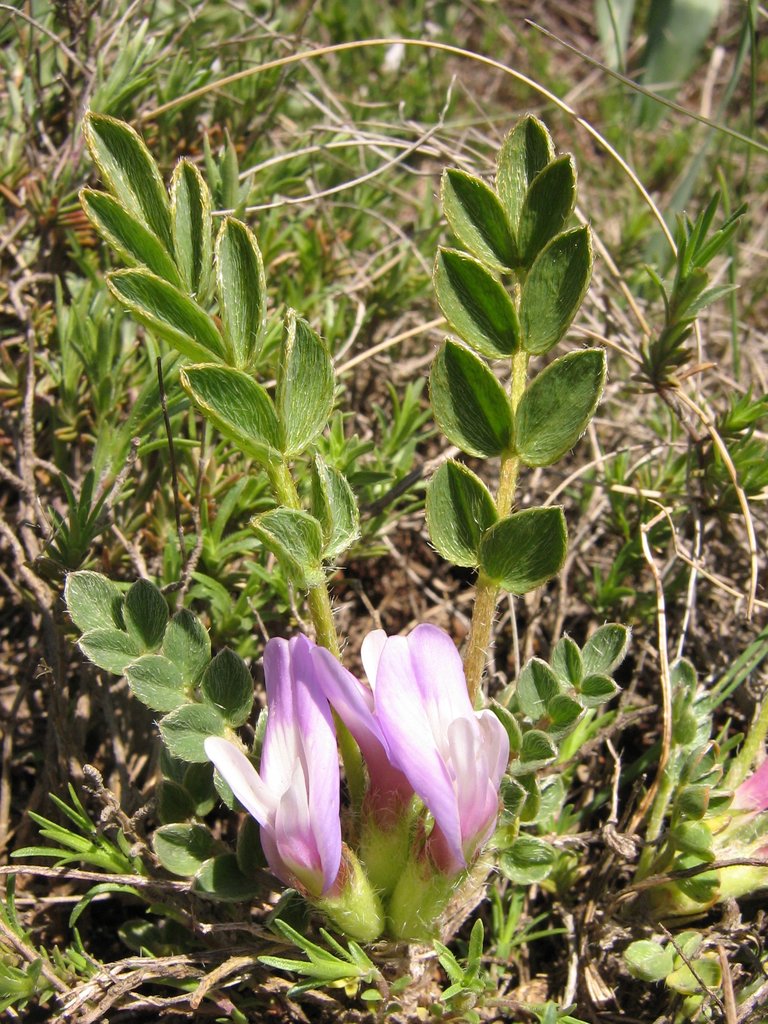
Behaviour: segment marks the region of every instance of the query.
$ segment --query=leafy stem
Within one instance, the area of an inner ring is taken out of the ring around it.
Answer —
[[[465,661],[465,671],[470,699],[474,705],[479,693],[488,650],[491,644],[495,612],[501,587],[480,570],[477,581],[475,601]],[[519,472],[520,460],[516,454],[508,452],[501,456],[500,481],[495,503],[499,518],[507,517],[512,510]],[[509,400],[513,419],[525,391],[529,354],[521,349],[512,355]]]
[[[340,661],[340,649],[327,582],[324,577],[321,582],[309,588],[307,602],[318,644],[328,649]],[[360,751],[346,726],[334,714],[338,740],[353,806],[359,807],[364,793],[365,781]],[[269,464],[268,471],[274,495],[278,503],[291,509],[301,509],[301,504],[295,482],[285,461]]]
[[[278,503],[289,508],[300,509],[301,505],[297,490],[289,469],[284,461],[273,463],[267,463],[267,469],[273,493]]]
[[[336,658],[340,658],[340,650],[327,583],[324,581],[310,588],[308,594],[308,605],[313,624],[316,632],[317,642],[332,652]],[[301,504],[295,483],[286,463],[282,461],[268,465],[268,472],[274,495],[278,503],[291,509],[301,509]]]

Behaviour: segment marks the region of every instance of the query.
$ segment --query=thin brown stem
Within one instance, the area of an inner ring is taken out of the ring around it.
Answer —
[[[340,648],[333,618],[333,613],[330,598],[326,584],[324,582],[309,589],[308,598],[308,604],[316,634],[317,642],[322,646],[327,648],[336,658],[340,658]]]
[[[464,662],[468,690],[471,703],[475,704],[479,693],[492,633],[493,624],[499,591],[499,587],[481,572],[477,579],[470,632]]]
[[[481,571],[477,579],[471,627],[464,662],[468,690],[471,702],[475,704],[479,694],[488,651],[491,644],[496,607],[501,588]],[[501,460],[499,487],[495,502],[499,519],[507,517],[513,509],[520,464],[517,455],[506,453]],[[509,397],[513,418],[525,390],[529,354],[521,350],[513,354]]]

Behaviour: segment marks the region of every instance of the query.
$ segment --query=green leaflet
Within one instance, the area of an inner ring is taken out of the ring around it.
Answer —
[[[436,420],[449,440],[469,454],[488,457],[501,454],[509,449],[512,441],[512,417],[506,393],[494,375],[481,360],[466,348],[447,340],[439,351],[433,363],[430,376],[430,395]]]
[[[428,486],[426,502],[426,519],[431,540],[442,556],[458,566],[476,567],[479,562],[479,546],[483,533],[496,522],[498,518],[495,505],[489,491],[478,477],[462,464],[449,459],[438,469]]]

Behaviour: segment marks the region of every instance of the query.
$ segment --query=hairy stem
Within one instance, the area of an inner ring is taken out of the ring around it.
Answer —
[[[310,589],[308,595],[308,606],[316,634],[317,642],[332,652],[336,658],[340,658],[340,648],[335,626],[330,598],[326,581]],[[282,462],[268,467],[269,478],[275,497],[281,505],[294,509],[300,509],[301,505],[295,483],[287,465]]]
[[[340,649],[334,621],[331,603],[327,586],[325,582],[309,589],[308,598],[308,605],[315,630],[318,644],[327,648],[336,658],[340,658]]]
[[[276,464],[267,464],[267,471],[275,499],[282,505],[294,509],[300,509],[301,505],[297,490],[292,476],[286,463],[282,462]]]
[[[328,584],[324,581],[308,591],[307,601],[318,644],[328,649],[340,661],[340,646],[334,622]],[[337,737],[342,757],[353,807],[360,808],[365,791],[365,779],[360,751],[351,734],[334,712]],[[294,480],[286,463],[268,466],[268,474],[275,498],[281,505],[300,510],[301,504]]]
[[[488,651],[491,643],[494,619],[500,588],[481,571],[476,584],[473,613],[464,665],[470,699],[474,706],[479,694]],[[519,471],[519,459],[512,452],[502,455],[500,471],[500,481],[495,503],[500,520],[509,515],[513,507]],[[512,356],[509,397],[513,418],[525,390],[529,355],[521,349]]]
[[[499,588],[496,584],[481,572],[476,582],[475,599],[468,643],[464,661],[464,665],[470,701],[474,707],[479,693],[489,645],[491,640],[493,623]]]

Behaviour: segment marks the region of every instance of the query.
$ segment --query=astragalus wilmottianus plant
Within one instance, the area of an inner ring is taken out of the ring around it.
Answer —
[[[109,192],[83,191],[83,207],[97,230],[129,266],[108,275],[109,289],[155,339],[172,402],[184,393],[213,428],[269,479],[275,506],[251,520],[256,537],[276,558],[296,593],[305,595],[316,638],[271,639],[265,648],[266,705],[249,743],[237,731],[251,719],[254,693],[243,659],[225,649],[212,658],[207,630],[185,607],[170,614],[166,597],[147,579],[124,591],[99,573],[70,574],[65,597],[84,652],[98,667],[125,676],[134,694],[157,713],[167,754],[154,847],[161,864],[215,899],[259,892],[263,859],[281,884],[294,888],[352,940],[424,940],[439,934],[447,908],[497,864],[515,882],[543,881],[559,855],[535,830],[565,802],[565,786],[551,770],[567,737],[574,749],[593,732],[596,708],[617,692],[611,675],[626,651],[628,633],[621,625],[605,625],[581,649],[566,636],[556,644],[550,663],[534,657],[492,706],[483,710],[482,678],[499,594],[524,594],[556,576],[566,558],[567,532],[562,507],[515,509],[515,493],[520,470],[551,465],[577,443],[599,402],[605,379],[605,353],[597,349],[572,350],[534,372],[534,363],[562,341],[588,287],[593,262],[589,227],[569,227],[577,193],[573,158],[557,155],[545,126],[534,117],[523,118],[501,146],[495,188],[463,171],[445,172],[443,205],[452,230],[468,251],[440,249],[435,269],[437,300],[458,340],[444,341],[429,377],[435,419],[448,440],[477,460],[496,460],[488,475],[499,479],[496,495],[463,462],[446,460],[429,483],[426,513],[432,543],[447,560],[478,571],[472,626],[464,662],[448,634],[425,623],[403,636],[369,633],[361,651],[367,682],[343,668],[328,587],[329,572],[358,535],[357,501],[342,471],[320,458],[315,445],[334,407],[334,366],[322,339],[294,312],[289,310],[278,349],[274,393],[257,379],[267,327],[264,269],[256,238],[244,223],[226,216],[214,241],[208,187],[192,162],[179,162],[167,193],[152,156],[129,125],[92,113],[85,124],[88,145]],[[202,825],[214,788],[232,808],[237,800],[253,816],[243,820],[236,851],[229,850]],[[338,747],[345,770],[349,804],[340,803]]]

